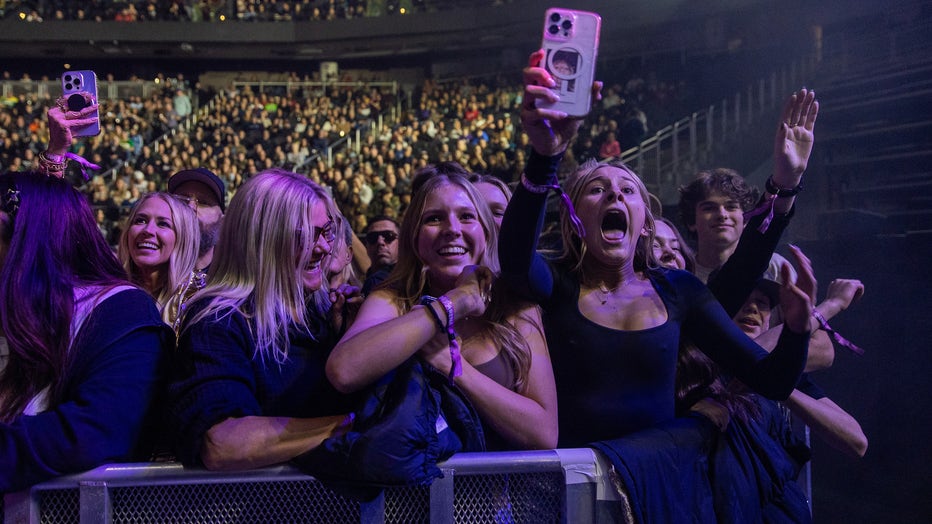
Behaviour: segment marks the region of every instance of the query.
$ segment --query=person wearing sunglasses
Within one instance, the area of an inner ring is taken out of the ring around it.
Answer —
[[[387,216],[378,216],[371,221],[365,232],[365,240],[366,250],[371,262],[370,267],[366,273],[362,291],[363,295],[367,296],[372,290],[376,286],[384,280],[395,266],[398,258],[398,249],[399,223],[394,219]]]
[[[325,376],[324,365],[339,336],[328,308],[312,299],[325,284],[327,259],[337,232],[326,193],[305,176],[273,168],[250,178],[232,198],[222,225],[207,285],[193,297],[183,319],[169,387],[169,425],[175,432],[174,451],[183,464],[217,470],[241,470],[285,462],[319,445],[323,440],[346,429],[352,400],[336,391]]]

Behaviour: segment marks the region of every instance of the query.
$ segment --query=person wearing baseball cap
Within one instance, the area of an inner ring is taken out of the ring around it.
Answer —
[[[225,202],[226,192],[224,183],[216,174],[205,168],[201,167],[179,171],[170,177],[168,183],[169,192],[176,195],[187,202],[197,214],[200,232],[200,238],[198,258],[194,271],[192,291],[202,288],[206,283],[206,276],[207,270],[212,260],[214,247],[218,238],[220,228],[225,210]]]

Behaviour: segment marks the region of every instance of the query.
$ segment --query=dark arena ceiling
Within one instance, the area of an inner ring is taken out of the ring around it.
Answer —
[[[24,22],[9,5],[0,22],[0,60],[165,60],[225,62],[248,61],[311,61],[370,62],[374,60],[425,60],[471,54],[498,53],[505,49],[520,49],[523,53],[540,43],[541,15],[552,2],[517,0],[493,3],[500,4],[451,2],[447,9],[444,2],[435,2],[440,8],[426,12],[344,20],[301,22],[242,22],[236,21],[182,22],[54,21]],[[565,6],[599,12],[603,18],[603,55],[662,52],[679,49],[708,50],[727,47],[734,26],[746,45],[772,43],[774,38],[790,38],[808,24],[797,24],[799,9],[806,9],[807,22],[814,23],[877,9],[876,1],[851,0],[842,11],[831,6],[837,2],[805,2],[789,0],[776,7],[774,2],[755,0],[724,0],[704,2],[657,0],[650,2],[603,1],[564,1]],[[725,33],[710,39],[717,26],[726,28]]]

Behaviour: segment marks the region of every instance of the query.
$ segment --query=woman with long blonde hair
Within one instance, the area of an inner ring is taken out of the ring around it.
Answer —
[[[462,173],[447,171],[418,176],[411,203],[401,223],[398,262],[388,279],[365,300],[356,319],[333,352],[327,364],[327,376],[340,391],[356,391],[372,383],[413,356],[419,356],[441,371],[451,371],[451,377],[470,399],[485,424],[496,436],[489,448],[553,448],[556,444],[556,400],[553,374],[536,307],[510,298],[493,276],[498,273],[497,250],[497,228],[490,210],[479,192]],[[460,347],[462,357],[460,369],[455,357]]]
[[[336,339],[325,309],[313,298],[326,279],[323,263],[335,237],[334,219],[328,213],[327,195],[316,184],[301,175],[281,170],[267,170],[248,180],[232,199],[224,219],[206,287],[192,297],[182,325],[172,382],[169,386],[171,426],[176,429],[176,452],[184,463],[222,470],[252,468],[287,461],[313,448],[342,427],[350,406],[348,399],[337,393],[324,376],[324,364]]]
[[[200,233],[196,214],[188,205],[170,193],[157,192],[144,195],[132,208],[118,246],[119,258],[130,279],[151,294],[156,300],[165,322],[175,327],[181,312],[181,306],[191,281],[198,255]]]

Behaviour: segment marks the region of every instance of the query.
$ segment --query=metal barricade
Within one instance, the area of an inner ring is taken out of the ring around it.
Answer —
[[[371,501],[361,502],[343,496],[290,466],[278,466],[234,473],[187,469],[176,463],[110,464],[85,473],[55,479],[19,493],[5,495],[0,523],[181,523],[272,522],[345,523],[543,523],[550,522],[595,523],[597,499],[611,499],[605,466],[591,448],[522,452],[462,453],[439,465],[444,475],[429,486],[390,488]]]

